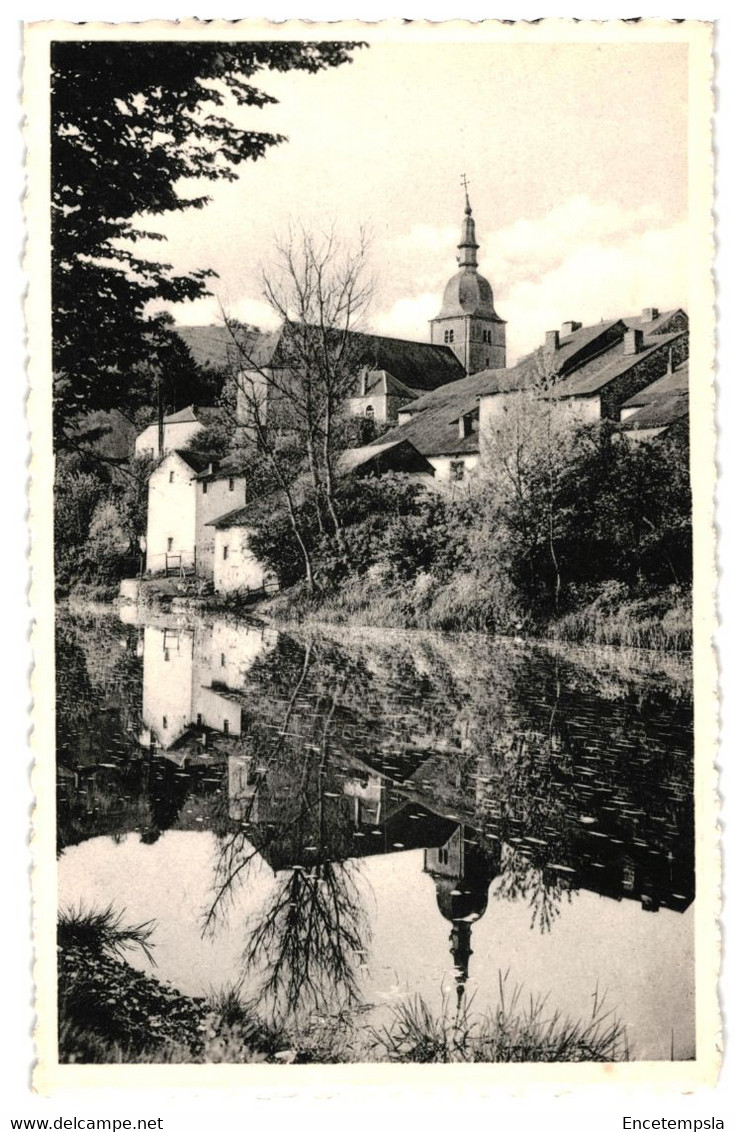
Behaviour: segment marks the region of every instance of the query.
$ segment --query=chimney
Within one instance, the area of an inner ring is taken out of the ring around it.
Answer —
[[[582,323],[577,321],[567,321],[562,324],[561,331],[561,336],[565,337],[577,331],[582,328]]]
[[[643,345],[643,332],[638,329],[628,329],[625,333],[624,338],[623,355],[635,355],[641,352]]]
[[[558,330],[554,330],[552,331],[547,331],[545,335],[545,349],[547,353],[553,353],[557,351],[559,347],[559,339],[560,335]]]
[[[659,317],[659,310],[656,308],[643,308],[641,315],[641,320],[644,322],[651,322]]]

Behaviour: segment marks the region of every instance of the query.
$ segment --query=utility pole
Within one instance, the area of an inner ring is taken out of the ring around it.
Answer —
[[[161,368],[158,364],[153,367],[156,385],[157,409],[158,439],[158,458],[161,459],[164,454],[164,430],[163,407],[163,398],[161,372]]]

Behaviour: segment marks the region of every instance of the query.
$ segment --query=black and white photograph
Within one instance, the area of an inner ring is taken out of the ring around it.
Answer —
[[[132,1068],[218,1067],[243,1076],[274,1066],[285,1085],[305,1066],[472,1066],[543,1065],[551,1082],[588,1067],[668,1082],[712,1080],[717,1061],[714,627],[714,295],[712,281],[711,24],[692,22],[383,25],[195,24],[31,25],[26,84],[47,76],[32,123],[30,322],[48,312],[47,349],[31,340],[32,524],[48,533],[35,543],[35,603],[49,652],[38,647],[35,742],[37,807],[36,880],[49,898],[36,923],[41,1074],[49,1081]]]

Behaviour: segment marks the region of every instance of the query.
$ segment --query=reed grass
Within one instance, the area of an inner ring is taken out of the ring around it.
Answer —
[[[608,1062],[628,1060],[629,1052],[625,1029],[612,1012],[605,1009],[605,999],[596,990],[593,996],[590,1017],[584,1020],[573,1020],[548,1006],[548,996],[528,996],[524,1002],[522,985],[516,985],[508,994],[508,975],[499,974],[499,1001],[494,1009],[481,1013],[473,1009],[473,999],[464,999],[459,1006],[451,1007],[449,997],[444,995],[441,1011],[435,1012],[420,995],[390,1007],[392,1016],[388,1024],[373,1032],[375,1044],[386,1060],[394,1062]]]
[[[102,909],[87,908],[82,901],[78,907],[68,906],[60,911],[57,923],[57,942],[59,947],[67,950],[73,947],[80,947],[93,952],[109,954],[122,960],[126,953],[137,949],[142,951],[151,964],[155,966],[155,960],[152,953],[151,937],[155,927],[154,921],[148,921],[138,924],[124,924],[125,910],[116,911],[111,904]]]

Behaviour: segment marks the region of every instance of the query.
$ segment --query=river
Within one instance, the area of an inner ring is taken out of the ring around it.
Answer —
[[[381,630],[282,631],[252,623],[128,611],[61,611],[57,620],[57,812],[60,904],[117,907],[131,923],[154,920],[155,976],[194,996],[235,984],[265,1020],[292,1022],[358,1011],[369,1021],[395,1002],[420,994],[434,1010],[463,999],[479,1011],[497,1006],[501,985],[539,996],[570,1018],[588,1017],[592,1000],[602,999],[625,1026],[631,1059],[693,1058],[695,1051],[694,972],[694,854],[691,679],[686,664],[653,657],[457,635]],[[129,960],[142,969],[153,970],[142,952]]]

